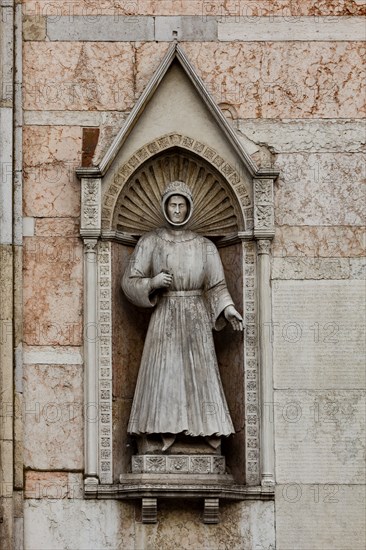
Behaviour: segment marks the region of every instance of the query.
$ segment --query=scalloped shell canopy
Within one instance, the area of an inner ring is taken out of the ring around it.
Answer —
[[[184,181],[192,191],[194,210],[192,217],[185,228],[209,237],[222,237],[235,234],[244,228],[244,221],[236,198],[221,174],[216,171],[213,166],[201,158],[183,150],[173,149],[162,153],[146,161],[130,178],[120,193],[116,203],[113,219],[113,229],[135,236],[139,236],[158,227],[164,226],[166,222],[161,207],[161,201],[164,190],[169,183],[176,180]]]

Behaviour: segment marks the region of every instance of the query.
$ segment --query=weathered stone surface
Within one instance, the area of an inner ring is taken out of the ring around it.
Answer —
[[[184,44],[184,48],[218,103],[227,103],[235,106],[239,118],[263,118],[342,117],[348,118],[361,116],[363,107],[362,48],[354,43],[341,42],[333,43],[294,43],[290,50],[284,43],[243,43],[227,44],[189,42]],[[129,43],[47,43],[30,43],[24,55],[24,75],[25,105],[26,109],[45,110],[66,109],[78,110],[91,108],[106,110],[130,110],[134,101],[133,57],[134,49],[136,54],[136,91],[139,95],[147,84],[168,45],[147,43],[135,48]],[[349,71],[353,71],[353,78],[349,79]],[[124,74],[123,85],[119,77]]]
[[[188,17],[175,16],[173,17],[155,17],[155,41],[171,41],[175,39],[189,41],[205,42],[217,40],[217,22],[215,18],[209,17],[206,18],[198,16]]]
[[[280,120],[243,119],[237,121],[239,132],[254,142],[266,145],[273,153],[298,152],[361,152],[365,150],[365,140],[363,134],[363,120],[311,120]]]
[[[136,98],[140,96],[159,65],[163,57],[171,45],[167,43],[158,43],[154,44],[150,43],[144,43],[142,44],[137,44],[136,48],[135,57],[136,60],[135,71]]]
[[[24,546],[23,547],[24,535],[24,519],[22,518],[14,518],[14,550],[22,550]]]
[[[49,498],[41,500],[26,500],[25,505],[25,538],[24,549],[29,550],[42,550],[72,548],[80,550],[101,549],[113,549],[122,548],[126,550],[134,550],[134,514],[135,508],[134,504],[112,500],[88,501],[78,499],[62,500]]]
[[[1,132],[0,135],[0,160],[2,184],[0,187],[0,244],[11,244],[13,236],[13,227],[12,212],[13,208],[12,185],[13,157],[13,153],[12,149],[13,145],[13,131],[12,127],[13,117],[13,112],[11,107],[0,107]]]
[[[112,16],[88,17],[75,15],[70,22],[70,17],[66,16],[56,17],[47,17],[47,36],[50,41],[118,41],[122,42],[137,41],[152,41],[155,39],[154,34],[154,17],[134,17]]]
[[[269,22],[267,17],[256,17],[254,25],[248,25],[248,18],[227,18],[223,21],[218,23],[218,40],[223,41],[340,41],[364,41],[365,37],[365,23],[363,17],[343,17],[318,19],[313,17],[284,17],[278,16],[273,18]]]
[[[272,262],[272,279],[346,279],[350,277],[350,267],[349,260],[344,258],[311,258],[288,257],[284,258],[274,258]]]
[[[14,525],[13,506],[13,502],[10,494],[8,498],[0,498],[0,505],[1,515],[3,520],[0,524],[0,539],[4,550],[13,550],[13,533]]]
[[[14,495],[13,504],[14,502],[14,516],[15,518],[19,518],[23,517],[23,492],[21,491],[17,491]]]
[[[39,125],[44,126],[72,126],[89,127],[87,126],[97,127],[102,125],[115,127],[119,130],[123,123],[127,115],[123,112],[105,111],[24,111],[24,125],[35,126]]]
[[[24,342],[29,345],[69,345],[76,346],[82,344],[82,287],[83,259],[82,246],[79,240],[71,238],[57,237],[31,237],[24,240],[24,287],[23,291],[24,307]]]
[[[45,365],[49,364],[58,365],[83,365],[83,360],[82,347],[72,346],[69,347],[65,346],[24,346],[24,350],[23,357],[24,363],[29,365],[34,364]]]
[[[365,341],[364,337],[365,311],[360,305],[365,299],[365,286],[363,281],[350,280],[346,281],[277,281],[273,282],[274,383],[276,388],[286,388],[301,389],[310,388],[345,389],[365,388]],[[270,326],[263,327],[265,337],[270,337]]]
[[[11,107],[13,100],[13,85],[14,65],[13,58],[14,54],[13,25],[14,11],[13,4],[10,3],[4,6],[1,6],[1,23],[0,42],[1,58],[2,62],[0,66],[0,72],[2,80],[2,84],[0,94],[0,107]],[[5,111],[1,110],[1,116],[5,116]],[[4,135],[5,139],[10,136]]]
[[[349,486],[337,484],[332,485],[315,484],[307,485],[297,484],[277,485],[276,492],[276,550],[287,550],[291,549],[302,550],[316,549],[349,550],[363,550],[366,544],[365,535],[364,510],[365,498],[365,487],[354,485]]]
[[[289,256],[293,257],[298,256],[334,258],[337,257],[360,257],[365,255],[366,232],[364,227],[348,227],[336,226],[332,227],[300,226],[276,226],[275,231],[275,236],[272,249],[273,255],[282,257]]]
[[[360,484],[365,483],[364,457],[366,448],[364,416],[365,406],[365,391],[346,390],[342,391],[302,391],[276,390],[275,395],[275,438],[276,460],[276,479],[278,483],[329,483]]]
[[[25,471],[25,498],[30,499],[39,499],[44,498],[51,499],[58,499],[67,498],[68,494],[68,472],[43,472]]]
[[[30,499],[45,499],[55,501],[65,499],[73,499],[82,498],[83,494],[83,478],[82,474],[78,474],[67,472],[60,472],[54,471],[50,472],[28,471],[25,474],[25,498]]]
[[[351,258],[350,261],[350,278],[366,280],[366,258]]]
[[[80,470],[83,466],[83,447],[82,443],[83,425],[83,392],[82,368],[77,365],[25,365],[24,370],[24,463],[27,468],[46,470]]]
[[[24,52],[23,66],[24,82],[24,108],[34,110],[113,110],[124,111],[133,107],[133,65],[134,61],[132,44],[126,43],[116,43],[30,42]]]
[[[247,42],[230,44],[220,43],[186,43],[182,46],[193,61],[200,75],[218,103],[228,103],[235,106],[239,118],[344,118],[361,117],[364,110],[364,78],[362,72],[363,44],[348,42],[323,43],[311,42],[293,42],[290,49],[287,43],[279,42],[259,43]]]
[[[90,18],[95,18],[105,15],[123,16],[142,15],[185,15],[214,16],[220,21],[225,21],[227,17],[232,17],[249,22],[255,22],[257,17],[274,15],[287,17],[304,15],[323,16],[365,15],[365,8],[362,0],[320,0],[309,0],[303,3],[298,3],[291,0],[259,0],[255,2],[251,0],[213,0],[201,2],[194,0],[151,0],[124,2],[117,0],[96,4],[87,0],[78,0],[71,4],[66,0],[55,5],[49,5],[48,0],[25,0],[24,12],[31,14],[38,14],[58,16],[63,15],[83,15]]]
[[[40,16],[25,16],[23,19],[22,31],[23,33],[23,41],[41,41],[46,39],[46,17]]]
[[[13,456],[12,441],[8,440],[0,439],[0,454],[1,458],[0,469],[0,476],[1,482],[0,493],[0,497],[4,497],[7,498],[12,496],[13,486],[13,473],[12,469],[13,465]]]
[[[80,185],[75,174],[75,168],[81,165],[81,128],[37,126],[38,127],[25,127],[23,140],[24,154],[24,212],[25,216],[46,217],[61,217],[78,216],[80,212]]]
[[[281,154],[277,156],[275,165],[280,171],[280,175],[275,185],[275,212],[276,222],[281,225],[364,225],[364,206],[366,198],[363,182],[365,175],[365,167],[363,156],[358,154],[299,154]]]
[[[13,277],[13,251],[11,245],[0,245],[0,319],[8,321],[12,319],[13,315],[12,309],[13,307],[13,297],[12,293]],[[5,339],[1,339],[2,343]]]
[[[14,465],[14,487],[19,490],[23,488],[24,479],[23,462],[23,405],[24,403],[23,394],[16,392],[14,394]]]
[[[158,515],[158,524],[146,526],[140,523],[135,524],[136,534],[135,549],[150,548],[164,550],[170,550],[177,547],[177,540],[180,550],[203,550],[207,548],[211,550],[222,550],[226,548],[240,549],[271,548],[275,548],[274,529],[274,505],[270,502],[264,502],[220,503],[220,523],[216,525],[210,525],[209,529],[202,523],[196,520],[202,514],[203,502],[193,502],[188,506],[184,501],[174,502],[174,508],[167,502],[159,502]]]
[[[79,218],[39,218],[35,220],[35,236],[40,237],[77,237],[79,233],[79,228],[80,222]]]

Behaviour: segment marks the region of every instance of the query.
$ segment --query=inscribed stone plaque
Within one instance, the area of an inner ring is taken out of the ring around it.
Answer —
[[[274,356],[274,382],[276,388],[311,389],[351,389],[364,388],[365,382],[365,281],[352,281],[274,281],[273,286],[273,320]],[[262,328],[266,337],[271,337],[269,325]]]
[[[276,480],[280,483],[365,483],[365,392],[361,390],[312,390],[308,391],[292,390],[276,390],[274,402],[275,422]]]

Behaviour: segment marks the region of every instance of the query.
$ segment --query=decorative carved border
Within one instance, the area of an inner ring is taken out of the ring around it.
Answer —
[[[112,294],[111,251],[111,243],[107,242],[99,241],[98,248],[98,319],[99,351],[99,405],[98,409],[99,413],[99,475],[100,483],[108,484],[113,482],[113,467],[112,462],[113,452],[112,447],[113,443],[112,430]]]
[[[99,339],[99,393],[99,478],[101,484],[113,484],[113,468],[112,459],[113,455],[112,420],[112,286],[111,267],[111,243],[107,241],[99,241],[98,246],[98,317]],[[256,250],[254,241],[243,241],[244,287],[244,307],[246,328],[245,337],[244,373],[245,405],[246,414],[245,418],[246,442],[245,454],[246,462],[246,485],[255,486],[260,483],[260,454],[259,431],[259,387],[256,298]]]
[[[225,180],[229,182],[241,208],[246,230],[253,229],[254,224],[253,215],[253,204],[247,186],[240,176],[239,172],[222,158],[214,149],[198,141],[186,136],[176,133],[172,133],[158,138],[141,148],[125,163],[120,167],[113,181],[106,190],[103,197],[102,208],[102,229],[107,230],[111,230],[115,205],[119,195],[123,187],[134,172],[149,158],[164,150],[177,146],[190,151],[200,156],[205,159],[210,163],[221,173]]]
[[[83,236],[98,236],[100,232],[101,222],[101,180],[98,178],[82,178],[81,187],[81,213],[80,234]]]
[[[258,352],[257,323],[256,290],[256,250],[254,241],[243,241],[244,297],[244,319],[246,327],[245,332],[244,359],[245,364],[244,369],[245,409],[245,435],[246,447],[245,451],[246,469],[246,485],[258,485],[260,481],[260,439],[259,432],[260,428],[259,423],[259,375]]]
[[[273,188],[273,179],[258,179],[254,178],[254,230],[256,238],[269,238],[274,235],[274,211]]]

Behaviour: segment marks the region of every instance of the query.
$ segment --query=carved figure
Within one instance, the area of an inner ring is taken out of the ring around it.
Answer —
[[[122,287],[128,299],[137,306],[154,308],[147,333],[127,432],[134,435],[161,434],[164,444],[163,451],[168,449],[174,441],[177,434],[206,437],[212,447],[219,446],[220,436],[227,436],[234,432],[221,381],[214,346],[212,329],[221,330],[229,320],[234,330],[243,330],[242,317],[236,310],[226,285],[222,264],[216,247],[211,241],[185,228],[193,213],[193,202],[190,189],[183,182],[177,181],[168,185],[162,197],[162,207],[167,225],[141,237],[123,277]]]

